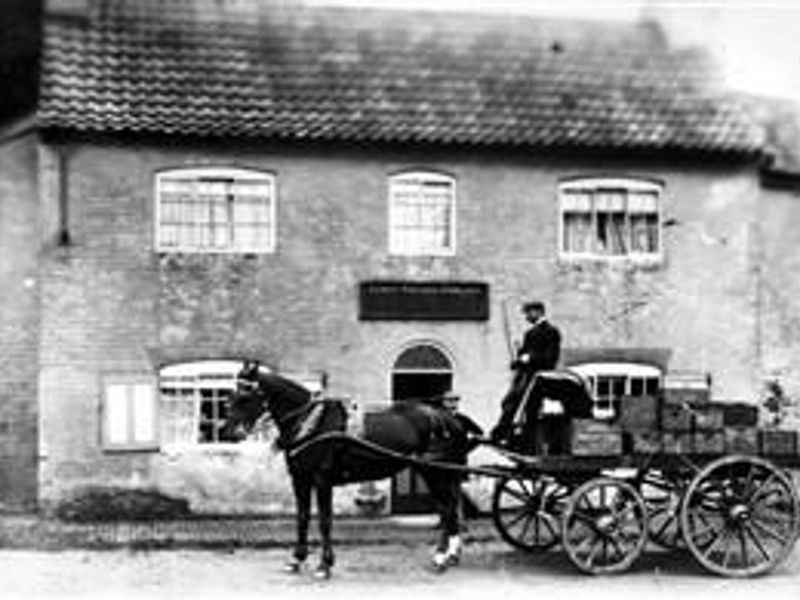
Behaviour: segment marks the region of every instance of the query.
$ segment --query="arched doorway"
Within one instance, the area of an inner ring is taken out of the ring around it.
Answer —
[[[451,390],[453,386],[453,369],[451,360],[439,346],[430,342],[420,342],[406,348],[399,354],[393,365],[391,375],[391,396],[394,402],[402,402],[410,399],[432,397],[439,395]],[[392,512],[403,514],[426,513],[434,511],[433,505],[427,489],[421,478],[413,473],[409,468],[392,478]]]

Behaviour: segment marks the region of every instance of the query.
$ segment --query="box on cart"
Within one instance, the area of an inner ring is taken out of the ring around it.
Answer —
[[[658,397],[654,396],[622,396],[619,401],[619,410],[618,423],[623,430],[628,431],[634,431],[655,430],[659,425],[659,411],[660,401]]]
[[[721,432],[724,425],[724,417],[725,405],[722,403],[713,402],[703,406],[698,406],[692,409],[693,423],[693,428],[698,430],[717,431]]]
[[[656,430],[623,432],[623,437],[624,447],[629,449],[629,452],[636,454],[651,454],[660,453],[663,449],[663,442],[661,432]]]
[[[724,404],[723,414],[724,426],[737,428],[748,427],[755,427],[758,423],[758,416],[759,412],[757,406],[749,403],[741,402],[729,402]]]
[[[724,430],[720,428],[716,429],[695,430],[692,435],[692,452],[698,454],[724,454],[726,446],[726,440]]]
[[[693,433],[689,431],[676,432],[664,431],[662,434],[662,446],[664,454],[689,454],[693,453]]]
[[[759,450],[758,430],[754,427],[724,427],[725,441],[725,452],[729,454],[757,454]]]
[[[704,405],[710,402],[711,392],[711,379],[709,374],[697,372],[675,372],[664,375],[663,384],[663,395],[665,404],[697,406]]]
[[[793,456],[798,454],[798,432],[793,430],[774,430],[766,429],[758,431],[760,453],[769,456]]]
[[[669,404],[665,402],[661,408],[661,427],[664,432],[675,432],[688,431],[692,429],[693,420],[692,415],[692,411],[688,406],[676,404]]]
[[[613,456],[622,454],[622,431],[617,424],[589,419],[575,419],[572,424],[571,441],[571,453],[575,456]]]

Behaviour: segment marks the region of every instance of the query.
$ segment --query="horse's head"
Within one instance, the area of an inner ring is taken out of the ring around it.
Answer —
[[[240,440],[250,433],[265,412],[269,412],[282,434],[293,427],[303,411],[311,401],[311,393],[303,386],[269,371],[256,362],[246,361],[237,376],[237,387],[229,402],[229,415],[222,433],[227,439]]]
[[[269,408],[269,397],[262,389],[260,381],[260,365],[256,362],[246,361],[237,375],[236,382],[236,389],[229,399],[227,420],[220,434],[223,439],[229,441],[241,441],[251,432],[259,420]]]

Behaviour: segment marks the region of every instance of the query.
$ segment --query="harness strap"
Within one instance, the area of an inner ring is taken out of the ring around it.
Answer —
[[[359,445],[376,453],[420,468],[437,469],[472,474],[486,475],[492,477],[501,477],[508,475],[506,471],[489,467],[473,467],[455,463],[427,460],[398,452],[376,443],[357,437],[345,432],[335,431],[321,434],[305,441],[297,446],[286,451],[289,458],[293,458],[316,444],[328,441],[345,441]]]

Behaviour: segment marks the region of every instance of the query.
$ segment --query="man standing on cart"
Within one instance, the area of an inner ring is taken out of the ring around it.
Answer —
[[[542,371],[554,369],[558,363],[561,346],[561,332],[546,319],[546,309],[544,303],[537,301],[530,301],[523,304],[522,311],[531,326],[523,337],[523,342],[511,364],[514,374],[511,386],[502,401],[500,419],[491,432],[490,437],[492,441],[499,443],[507,441],[512,429],[514,417],[526,390],[536,374]]]

